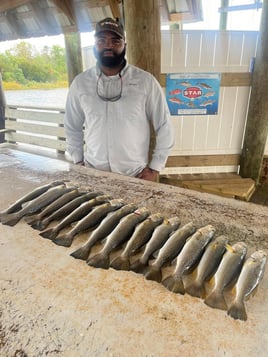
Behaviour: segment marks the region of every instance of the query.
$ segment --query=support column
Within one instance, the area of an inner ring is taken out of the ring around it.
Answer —
[[[261,171],[263,158],[268,131],[268,61],[268,0],[263,1],[262,15],[258,45],[254,69],[252,81],[252,89],[250,99],[244,142],[242,150],[240,172],[240,176],[251,178],[255,180],[258,185],[261,173]]]
[[[124,0],[125,27],[126,31],[127,53],[127,58],[129,63],[147,71],[154,75],[158,81],[160,79],[161,61],[161,42],[160,23],[159,0]],[[149,152],[149,161],[150,161],[155,144],[155,134],[151,125],[151,136]]]
[[[76,75],[77,75],[83,71],[82,56],[81,41],[79,32],[75,32],[71,33],[68,33],[64,34],[65,43],[66,57],[67,68],[69,85],[71,84]]]
[[[2,83],[2,77],[0,72],[0,130],[5,128],[5,109],[6,103],[5,96]],[[4,133],[0,133],[0,143],[3,143],[4,141]]]

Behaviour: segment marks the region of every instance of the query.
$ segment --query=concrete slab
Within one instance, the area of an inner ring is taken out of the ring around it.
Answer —
[[[0,225],[0,285],[1,289],[0,310],[1,321],[0,340],[0,356],[7,356],[111,356],[152,356],[157,357],[180,356],[268,356],[268,277],[267,270],[256,295],[246,303],[248,316],[247,322],[237,321],[227,316],[226,312],[209,308],[202,300],[169,292],[161,284],[146,280],[140,275],[130,272],[97,269],[88,266],[84,261],[76,260],[69,255],[89,236],[87,232],[78,236],[70,248],[56,246],[50,241],[42,238],[22,219],[15,227]],[[2,145],[0,149],[0,211],[26,193],[46,182],[60,178],[67,178],[82,185],[88,185],[107,194],[146,206],[153,212],[161,211],[166,217],[180,215],[183,224],[193,220],[197,226],[212,224],[216,227],[218,234],[227,234],[230,242],[246,241],[250,250],[268,248],[268,208],[254,204],[149,182],[71,165],[63,161],[10,149]]]

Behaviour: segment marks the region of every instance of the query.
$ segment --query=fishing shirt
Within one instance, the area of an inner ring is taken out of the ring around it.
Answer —
[[[147,166],[160,172],[164,167],[170,150],[174,143],[172,126],[170,120],[169,111],[164,94],[160,85],[150,73],[131,65],[127,64],[119,74],[112,76],[106,76],[102,73],[97,65],[79,74],[73,81],[68,92],[64,122],[68,152],[71,156],[74,163],[85,161],[89,166],[99,170],[109,171],[130,176],[135,176]],[[150,140],[150,122],[152,123],[156,137],[156,143],[150,164],[148,162],[148,156]],[[121,99],[114,101],[106,101],[100,98],[98,92],[101,96],[109,98],[119,95],[122,89]]]

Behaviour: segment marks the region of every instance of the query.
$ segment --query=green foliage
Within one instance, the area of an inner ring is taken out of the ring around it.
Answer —
[[[67,80],[67,73],[65,57],[65,49],[57,45],[52,46],[52,48],[45,46],[39,53],[35,47],[26,42],[22,41],[11,49],[0,55],[0,71],[4,82],[16,82],[25,86],[35,83],[53,83]]]

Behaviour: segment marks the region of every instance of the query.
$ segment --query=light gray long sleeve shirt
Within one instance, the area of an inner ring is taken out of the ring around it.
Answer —
[[[135,176],[147,166],[155,170],[160,171],[164,168],[169,152],[173,145],[173,131],[170,121],[169,110],[167,106],[165,97],[159,84],[151,74],[131,65],[127,64],[121,72],[122,82],[119,75],[106,77],[103,73],[99,79],[100,72],[98,65],[78,75],[71,84],[67,98],[64,124],[67,140],[67,149],[75,163],[85,160],[92,167],[99,170],[110,171],[131,176]],[[151,162],[148,164],[148,155],[150,139],[150,121],[152,122],[156,135],[156,143]],[[122,86],[122,95],[120,99],[114,102],[102,100],[97,93],[97,85],[99,94],[105,97],[112,97],[118,95]]]

